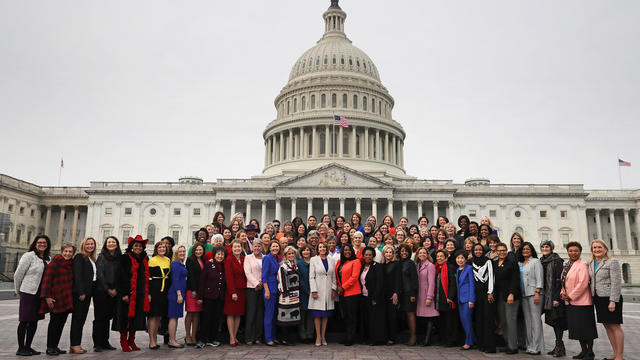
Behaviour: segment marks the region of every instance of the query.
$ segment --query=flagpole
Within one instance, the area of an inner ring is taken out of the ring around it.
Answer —
[[[61,179],[62,165],[63,159],[61,156],[61,163],[59,164],[59,168],[58,181],[57,185],[59,188],[61,183]]]
[[[623,184],[621,172],[620,159],[619,155],[618,158],[618,167],[620,187],[620,190],[623,190]]]
[[[332,121],[333,122],[332,129],[332,134],[333,142],[331,148],[332,158],[332,162],[335,162],[335,157],[334,146],[337,150],[337,146],[335,136],[335,112],[333,112]]]

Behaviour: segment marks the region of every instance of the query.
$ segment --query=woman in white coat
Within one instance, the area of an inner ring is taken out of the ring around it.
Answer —
[[[336,296],[335,262],[332,258],[328,256],[328,248],[325,242],[318,243],[318,255],[312,257],[310,261],[309,280],[311,296],[309,300],[308,308],[311,312],[314,319],[316,337],[315,346],[327,345],[325,337],[328,319],[332,314],[334,307],[334,300]]]

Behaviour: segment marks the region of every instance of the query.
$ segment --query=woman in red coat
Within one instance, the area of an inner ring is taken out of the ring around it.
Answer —
[[[231,244],[231,252],[225,261],[226,295],[225,294],[224,312],[227,316],[227,325],[229,333],[231,346],[236,346],[240,344],[236,337],[240,324],[241,316],[245,314],[245,293],[247,285],[247,279],[244,270],[244,256],[242,255],[243,245],[240,240],[234,240]]]
[[[337,291],[340,296],[340,301],[343,305],[346,327],[346,332],[344,341],[344,345],[349,346],[353,345],[357,324],[357,317],[358,309],[361,293],[361,288],[359,278],[361,270],[361,261],[356,257],[355,252],[351,244],[347,244],[342,247],[341,257],[336,266],[336,274],[338,287]]]
[[[51,262],[46,267],[42,281],[41,290],[42,305],[40,311],[41,315],[50,311],[50,320],[47,335],[47,347],[46,354],[55,356],[66,352],[58,348],[61,335],[69,313],[73,310],[73,298],[72,294],[73,274],[72,260],[75,250],[71,244],[65,243],[62,249],[62,254],[55,256]]]

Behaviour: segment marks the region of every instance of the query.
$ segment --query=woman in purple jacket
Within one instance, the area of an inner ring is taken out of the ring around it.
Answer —
[[[203,305],[202,318],[200,324],[202,336],[198,339],[197,348],[203,348],[206,346],[218,347],[221,343],[216,340],[219,322],[222,317],[226,284],[225,280],[224,261],[226,253],[226,249],[222,247],[216,247],[213,251],[213,259],[205,262],[199,281],[199,288],[197,292],[198,298],[198,303]]]

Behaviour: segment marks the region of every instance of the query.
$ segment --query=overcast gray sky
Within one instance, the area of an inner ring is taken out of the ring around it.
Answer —
[[[87,186],[90,181],[176,181],[181,175],[197,175],[210,182],[218,178],[245,178],[262,172],[264,154],[262,130],[275,117],[274,98],[285,84],[294,61],[320,38],[324,29],[322,15],[330,0],[247,1],[140,1],[0,0],[0,172],[41,185],[56,185],[61,155],[65,162],[61,184]],[[457,183],[471,177],[489,177],[493,183],[582,183],[587,188],[619,188],[617,155],[634,165],[623,169],[624,187],[640,188],[640,1],[538,1],[418,1],[346,0],[339,3],[348,14],[345,27],[348,37],[371,57],[395,101],[393,115],[406,129],[405,166],[408,174],[427,179],[452,179]]]

